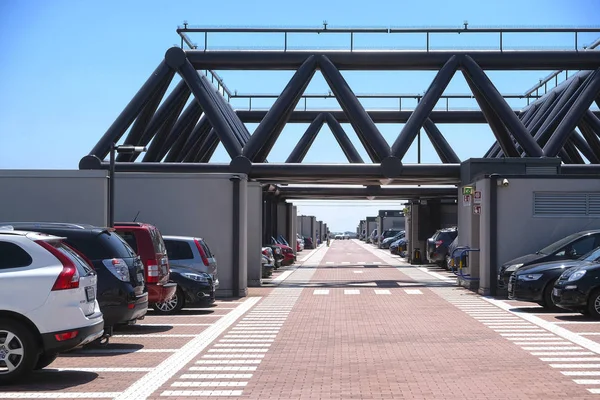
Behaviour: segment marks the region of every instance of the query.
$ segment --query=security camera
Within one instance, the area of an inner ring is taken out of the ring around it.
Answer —
[[[503,187],[508,187],[509,185],[509,180],[505,178],[504,178],[501,183]]]

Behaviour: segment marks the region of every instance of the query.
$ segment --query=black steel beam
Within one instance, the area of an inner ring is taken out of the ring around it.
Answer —
[[[555,157],[566,142],[568,138],[591,105],[600,92],[600,69],[597,69],[588,79],[588,81],[580,96],[575,101],[569,112],[560,123],[544,148],[544,155],[551,157]]]
[[[174,75],[173,69],[163,60],[140,89],[94,147],[89,154],[97,157],[102,160],[109,154],[112,144],[118,142],[122,136],[152,98],[153,95],[160,90],[165,82],[170,82]]]
[[[489,126],[492,131],[503,154],[506,154],[511,157],[519,157],[519,153],[517,151],[513,142],[513,138],[507,129],[501,118],[496,112],[493,106],[489,102],[486,96],[484,95],[468,73],[464,73],[465,80],[473,93],[478,104],[487,120]],[[495,157],[497,153],[492,152]]]
[[[210,130],[210,131],[200,149],[196,155],[194,162],[208,163],[213,155],[220,142],[217,134],[214,128]]]
[[[489,104],[509,130],[512,135],[525,151],[528,156],[536,157],[540,157],[544,154],[541,147],[536,142],[527,129],[506,102],[480,66],[470,56],[466,55],[462,60],[463,74],[471,79],[474,84],[485,98]]]
[[[469,55],[483,70],[575,70],[596,69],[600,63],[600,52],[558,51],[439,51],[432,52],[416,51],[351,51],[343,52],[327,51],[321,52],[307,51],[215,51],[187,50],[188,59],[197,70],[297,70],[310,55],[324,55],[340,70],[439,70],[454,55]]]
[[[569,152],[566,151],[563,147],[560,151],[558,156],[559,156],[564,164],[574,164],[574,163]]]
[[[460,124],[464,123],[477,124],[483,124],[487,123],[486,119],[481,111],[439,111],[433,110],[429,117],[435,124]],[[293,111],[288,123],[310,123],[321,113],[330,113],[342,124],[349,122],[347,117],[342,110],[309,109],[305,111]],[[366,112],[375,123],[405,123],[413,112],[411,111],[376,110]],[[236,114],[240,117],[241,121],[248,123],[258,123],[267,115],[267,110],[236,110]],[[600,111],[593,111],[594,115],[600,116]],[[513,111],[517,116],[520,115],[520,111]]]
[[[285,163],[301,163],[306,155],[311,146],[319,132],[325,120],[325,114],[321,113],[313,120],[307,129],[290,154]]]
[[[182,157],[182,153],[185,153],[184,145],[188,142],[192,134],[196,129],[197,124],[203,115],[202,110],[198,107],[193,115],[188,118],[188,121],[181,120],[176,124],[160,152],[158,160],[164,159],[167,162],[173,162]],[[181,127],[177,126],[180,122]]]
[[[435,124],[428,117],[424,122],[423,127],[433,146],[438,155],[443,163],[460,163],[461,161]]]
[[[597,178],[600,174],[600,165],[590,164],[584,164],[580,165],[575,164],[571,165],[563,165],[560,167],[561,171],[561,174],[574,175],[588,175],[592,178]]]
[[[177,157],[174,161],[179,162],[188,162],[192,161],[198,152],[203,142],[205,141],[208,134],[212,128],[208,120],[204,114],[198,122],[191,133],[187,141],[183,146]]]
[[[344,78],[331,60],[325,56],[319,57],[319,67],[324,77],[338,101],[342,109],[346,114],[359,139],[365,148],[370,157],[373,162],[380,162],[386,157],[390,155],[390,147],[362,105],[358,100]]]
[[[211,83],[207,82],[205,76],[199,75],[185,55],[184,51],[175,46],[167,51],[165,58],[172,67],[176,69],[185,81],[194,95],[195,99],[200,105],[220,139],[231,158],[234,158],[242,154],[242,147],[237,141],[231,127],[226,118],[217,105],[211,98],[210,93]]]
[[[585,164],[585,162],[580,154],[577,149],[572,140],[571,136],[569,136],[569,137],[565,142],[563,148],[560,149],[559,154],[563,151],[567,153],[570,159],[569,162],[571,164]]]
[[[600,159],[593,149],[591,145],[586,141],[585,136],[582,136],[579,132],[575,131],[570,135],[570,140],[579,151],[584,156],[593,164],[600,164]]]
[[[588,115],[586,115],[580,122],[578,126],[583,136],[597,158],[600,159],[600,139],[598,135],[593,130],[588,122]]]
[[[279,97],[270,109],[252,135],[243,149],[243,155],[251,161],[264,161],[281,132],[285,123],[296,106],[300,97],[308,85],[317,68],[317,58],[311,55],[298,69],[286,86]]]
[[[364,199],[368,197],[374,197],[378,199],[384,198],[389,199],[403,199],[429,197],[439,197],[456,198],[459,190],[455,187],[439,188],[409,187],[403,188],[382,188],[378,187],[360,188],[348,188],[316,187],[283,187],[279,189],[279,196],[283,198],[290,199]]]
[[[325,119],[330,129],[345,155],[350,163],[364,163],[362,158],[351,141],[350,140],[340,124],[331,114],[327,114]]]
[[[457,56],[452,56],[444,65],[436,75],[423,97],[402,129],[400,133],[391,147],[391,154],[401,160],[403,159],[424,123],[433,109],[442,94],[454,75],[458,67],[460,60]]]

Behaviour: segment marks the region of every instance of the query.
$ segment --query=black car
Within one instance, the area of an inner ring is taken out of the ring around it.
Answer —
[[[396,240],[400,239],[405,236],[405,231],[401,230],[396,230],[393,229],[385,231],[380,239],[379,248],[385,249],[389,249],[389,246]]]
[[[447,267],[448,261],[450,255],[448,251],[449,247],[458,235],[458,231],[456,227],[450,228],[440,229],[436,231],[432,237],[427,240],[426,249],[426,253],[427,261],[432,264],[437,264],[442,267]]]
[[[169,315],[174,314],[181,310],[185,305],[207,305],[215,302],[215,286],[211,275],[191,268],[174,265],[170,265],[170,279],[177,283],[177,290],[174,296],[168,301],[161,303],[156,303],[154,308],[157,313]]]
[[[508,298],[523,301],[535,302],[547,308],[554,308],[555,306],[552,300],[552,291],[554,286],[561,274],[570,268],[586,266],[600,263],[600,247],[574,261],[559,261],[544,263],[534,264],[520,268],[516,272],[512,274],[508,286]]]
[[[548,262],[568,260],[576,260],[588,253],[597,247],[600,247],[600,230],[589,230],[575,233],[557,241],[538,251],[534,254],[530,254],[516,258],[503,264],[499,269],[498,274],[498,284],[500,288],[507,287],[512,273],[525,266],[544,262]]]
[[[389,249],[392,254],[396,255],[400,255],[407,250],[408,242],[406,236],[402,238],[397,240],[391,244]]]
[[[66,238],[65,242],[82,254],[93,266],[98,276],[97,287],[97,299],[101,310],[104,316],[104,331],[110,333],[115,325],[133,323],[138,319],[143,318],[147,312],[148,304],[148,294],[145,289],[144,280],[144,267],[139,257],[127,243],[112,229],[85,224],[49,223],[44,222],[36,223],[14,223],[8,222],[1,225],[10,225],[19,230],[40,232]]]
[[[600,263],[596,262],[568,269],[561,274],[552,291],[552,299],[554,303],[558,307],[592,316],[597,319],[600,319]]]

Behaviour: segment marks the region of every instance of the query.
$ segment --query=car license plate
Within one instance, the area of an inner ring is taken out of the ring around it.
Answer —
[[[139,283],[143,283],[144,281],[144,277],[142,273],[137,273],[137,279]]]
[[[89,286],[85,288],[86,298],[88,302],[91,302],[95,300],[95,291],[93,286]]]
[[[552,293],[553,293],[554,296],[560,296],[560,294],[561,290],[556,288],[554,288]]]

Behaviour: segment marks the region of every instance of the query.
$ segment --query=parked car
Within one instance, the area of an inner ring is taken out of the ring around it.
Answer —
[[[272,236],[272,244],[280,248],[281,252],[281,254],[283,257],[281,260],[281,265],[283,266],[287,266],[291,265],[296,261],[296,257],[291,247],[278,241],[274,238]]]
[[[272,255],[272,249],[268,247],[262,248],[261,257],[261,267],[262,275],[261,273],[262,278],[268,278],[272,276],[272,273],[275,266],[274,259]]]
[[[405,256],[405,252],[406,252],[408,244],[408,240],[406,236],[394,242],[390,245],[390,252],[395,255]]]
[[[119,222],[114,225],[116,231],[140,257],[144,265],[146,290],[148,291],[148,299],[150,305],[168,300],[175,294],[177,283],[169,282],[170,266],[166,248],[160,231],[154,226],[146,223],[128,222]]]
[[[83,255],[94,268],[97,274],[97,299],[104,318],[104,329],[107,334],[111,335],[114,325],[131,324],[144,317],[147,312],[148,304],[148,294],[145,290],[144,279],[144,268],[140,258],[134,251],[113,229],[84,224],[59,223],[47,222],[18,222],[16,223],[1,223],[0,225],[10,224],[16,229],[27,231],[40,232],[65,238],[65,242]]]
[[[378,233],[378,229],[376,227],[371,233],[368,240],[368,243],[377,244]]]
[[[301,235],[297,234],[297,251],[303,251],[305,247],[304,240],[304,239]]]
[[[171,264],[171,279],[177,283],[177,289],[175,295],[170,299],[164,302],[155,304],[154,309],[158,314],[168,315],[177,314],[184,306],[196,305],[205,306],[215,302],[215,285],[213,280],[211,274],[187,267]]]
[[[173,236],[165,235],[163,238],[169,259],[172,264],[183,266],[210,274],[216,287],[219,287],[218,269],[217,260],[204,239],[195,237],[181,236]]]
[[[498,282],[500,287],[507,287],[511,274],[520,268],[529,265],[543,262],[547,262],[567,260],[575,260],[594,249],[600,246],[600,230],[589,230],[575,233],[574,233],[551,244],[533,254],[529,254],[516,258],[505,263],[499,268],[498,275]]]
[[[96,297],[97,289],[97,276],[93,268],[81,255],[64,243],[62,238],[45,234],[23,231],[16,231],[7,227],[0,229],[0,384],[6,384],[23,378],[34,369],[41,369],[52,363],[59,353],[90,343],[103,335],[104,320]]]
[[[432,237],[427,240],[426,249],[426,253],[427,261],[432,264],[437,264],[442,267],[446,267],[448,264],[448,260],[450,256],[449,249],[450,245],[458,235],[458,231],[456,227],[441,229],[436,231]]]
[[[563,272],[570,268],[600,264],[600,247],[593,250],[587,254],[574,261],[561,261],[533,264],[520,268],[511,275],[508,286],[508,298],[523,301],[535,302],[547,308],[554,308],[555,304],[552,300],[552,292],[555,284]]]
[[[311,237],[305,237],[304,239],[304,243],[305,249],[314,249],[315,247],[313,241]]]
[[[404,237],[405,236],[405,232],[406,231],[402,230],[401,231],[397,231],[394,236],[389,236],[389,235],[382,240],[380,244],[380,248],[385,249],[389,249],[391,244],[396,241]]]
[[[580,312],[586,315],[590,315],[596,319],[600,319],[600,263],[596,262],[592,262],[584,265],[566,269],[560,276],[553,289],[552,296],[552,300],[556,306],[573,311]]]

